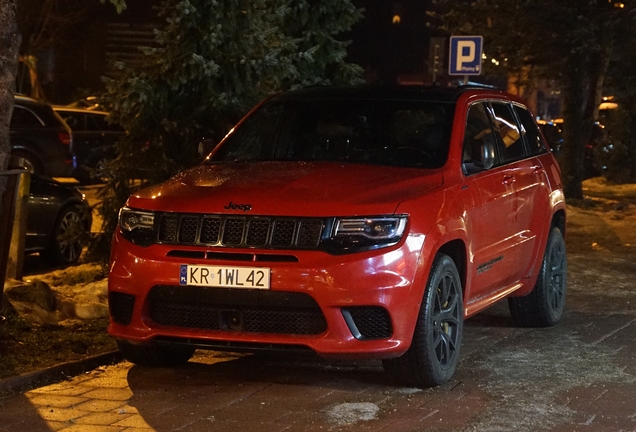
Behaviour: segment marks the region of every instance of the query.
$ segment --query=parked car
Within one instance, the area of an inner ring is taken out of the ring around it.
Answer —
[[[609,144],[605,126],[599,122],[595,122],[591,138],[585,145],[584,172],[585,178],[589,178],[601,175],[604,169],[601,163],[598,162],[597,152],[602,151],[608,152],[611,148],[611,144]],[[563,128],[563,119],[554,119],[549,121],[542,120],[538,122],[546,139],[553,150],[558,160],[562,157],[563,135],[562,126]]]
[[[64,177],[71,176],[74,170],[73,157],[71,153],[73,142],[73,136],[71,130],[59,115],[55,113],[50,105],[22,96],[15,96],[15,103],[10,128],[11,155],[23,158],[30,169],[37,174],[53,177]]]
[[[97,96],[89,96],[88,97],[77,100],[65,106],[71,108],[75,108],[89,110],[100,110],[102,107]]]
[[[103,169],[104,163],[116,157],[116,151],[115,144],[125,133],[124,129],[117,124],[109,123],[107,119],[108,113],[106,112],[55,106],[54,110],[62,117],[72,130],[73,134],[73,153],[76,167],[72,176],[83,183],[88,183],[99,181],[100,170]]]
[[[92,217],[90,207],[81,193],[72,185],[60,183],[50,178],[37,175],[31,177],[27,214],[27,233],[25,245],[25,252],[30,253],[39,252],[43,259],[56,264],[70,265],[76,263],[79,259],[86,240],[90,232]]]
[[[27,215],[25,246],[25,253],[39,253],[46,260],[52,263],[69,265],[77,262],[80,257],[84,243],[90,232],[92,220],[92,214],[91,209],[83,194],[70,184],[63,184],[51,178],[31,173],[29,185],[29,194],[26,211]],[[9,162],[10,168],[16,169],[24,166],[24,161],[12,156]]]
[[[461,349],[464,320],[506,297],[513,321],[522,326],[553,326],[563,314],[566,293],[565,206],[560,170],[527,106],[519,98],[496,90],[471,87],[404,87],[316,87],[281,94],[264,101],[235,127],[202,163],[161,184],[134,193],[120,211],[119,226],[113,238],[109,279],[110,332],[126,359],[144,365],[174,365],[188,361],[196,349],[312,351],[326,358],[381,359],[387,371],[409,386],[435,386],[450,380],[456,370]]]

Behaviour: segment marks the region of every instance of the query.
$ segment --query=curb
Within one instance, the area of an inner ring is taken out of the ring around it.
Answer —
[[[56,365],[46,369],[0,380],[0,396],[5,396],[22,391],[25,391],[39,386],[53,384],[96,368],[103,365],[118,363],[124,359],[119,351],[112,351],[105,353],[93,356],[80,360],[68,362]]]

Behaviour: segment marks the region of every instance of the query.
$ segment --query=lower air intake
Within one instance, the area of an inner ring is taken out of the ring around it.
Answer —
[[[148,296],[150,316],[156,324],[185,328],[242,332],[311,335],[319,334],[325,331],[327,327],[325,319],[320,308],[313,298],[306,294],[300,293],[254,290],[210,289],[194,287],[155,286]]]
[[[381,339],[385,339],[391,337],[393,333],[392,326],[389,314],[384,308],[375,306],[363,306],[357,307],[343,308],[342,313],[353,336],[360,340]]]

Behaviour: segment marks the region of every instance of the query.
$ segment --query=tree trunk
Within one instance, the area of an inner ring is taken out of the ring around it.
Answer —
[[[564,192],[567,198],[579,199],[583,197],[582,184],[584,177],[584,158],[585,146],[584,113],[585,102],[588,85],[585,71],[586,57],[582,52],[572,53],[568,63],[569,69],[564,85],[564,100],[563,123],[564,150],[561,164],[564,186]]]
[[[598,117],[598,108],[602,98],[603,85],[608,68],[612,49],[613,33],[612,28],[606,28],[599,42],[600,48],[589,53],[575,52],[570,57],[570,67],[564,87],[564,156],[562,160],[562,165],[565,197],[578,199],[583,198],[582,184],[585,177],[585,158],[586,144],[591,142],[595,122]]]
[[[1,0],[0,5],[0,172],[6,171],[10,152],[10,140],[9,127],[14,105],[14,99],[15,79],[17,71],[18,56],[20,41],[17,24],[16,16],[17,0]],[[6,263],[0,262],[0,299],[0,308],[3,303],[3,288]],[[3,196],[6,186],[6,177],[0,175],[0,197]],[[7,218],[5,210],[0,204],[0,218]],[[1,249],[7,245],[0,245]]]

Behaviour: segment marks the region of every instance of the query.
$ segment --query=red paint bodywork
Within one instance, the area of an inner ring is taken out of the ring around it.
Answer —
[[[165,256],[172,246],[159,244],[143,247],[131,244],[118,229],[113,239],[108,290],[135,295],[136,299],[131,324],[124,325],[111,321],[108,331],[112,336],[135,343],[151,343],[156,336],[253,343],[305,345],[324,357],[365,358],[390,358],[403,354],[410,345],[425,286],[435,254],[443,250],[456,258],[463,284],[465,318],[473,315],[508,295],[526,295],[535,284],[551,224],[557,213],[566,216],[558,165],[550,152],[467,177],[461,169],[462,141],[467,110],[472,102],[486,100],[506,100],[523,103],[514,97],[497,91],[476,90],[463,92],[457,99],[448,160],[442,168],[432,170],[355,164],[295,162],[259,162],[230,165],[201,165],[178,175],[165,183],[139,192],[130,197],[127,204],[129,208],[175,212],[244,214],[244,210],[223,208],[231,202],[251,204],[250,214],[317,217],[398,214],[410,215],[406,233],[397,245],[380,249],[337,256],[314,250],[293,250],[298,262],[266,263],[271,269],[271,290],[305,292],[316,300],[327,320],[327,330],[321,334],[309,336],[188,329],[156,325],[149,317],[146,295],[156,285],[178,285],[180,264],[198,264],[197,260]],[[382,306],[389,312],[394,333],[390,338],[378,340],[358,340],[352,335],[343,318],[341,308],[355,305]],[[234,261],[215,261],[214,265],[237,266]],[[479,266],[493,261],[487,271],[479,272]],[[268,251],[272,254],[290,252]]]

